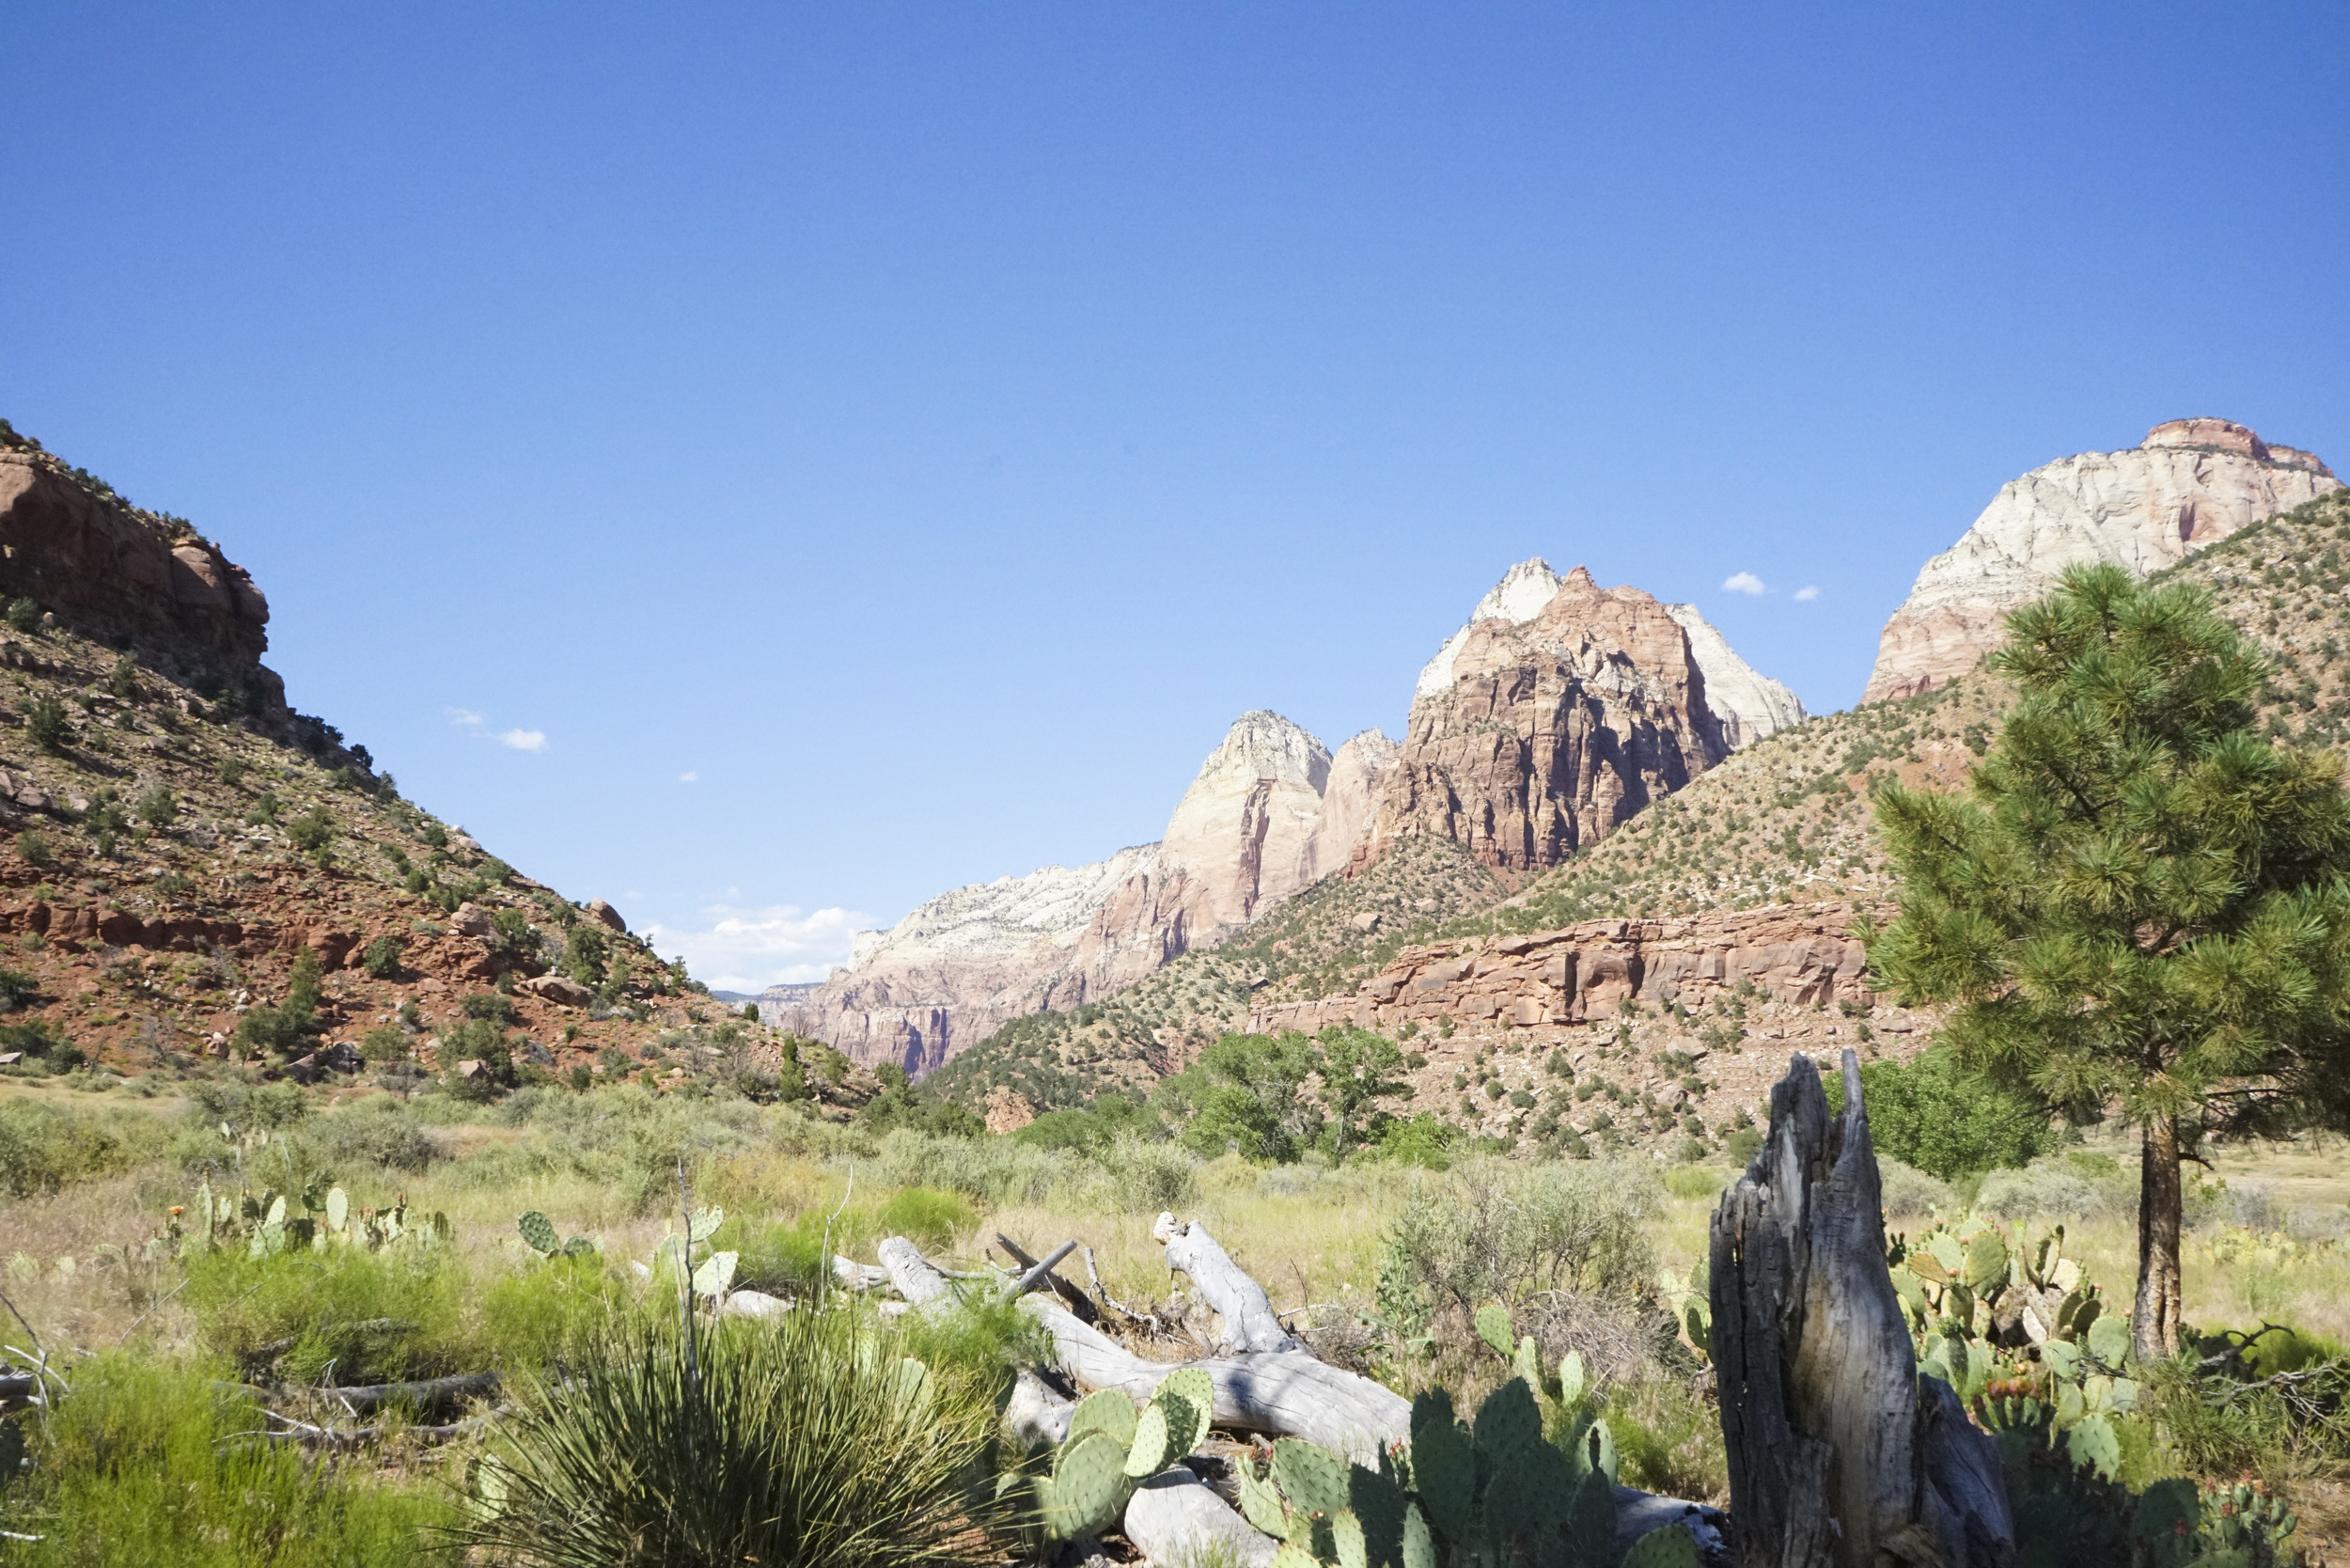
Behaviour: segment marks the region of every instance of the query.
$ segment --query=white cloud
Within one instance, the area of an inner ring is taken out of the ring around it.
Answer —
[[[1809,602],[1816,600],[1819,595],[1819,589],[1814,586],[1806,586],[1795,592],[1792,597],[1797,602]]]
[[[452,723],[460,727],[470,728],[478,728],[485,722],[482,715],[472,711],[460,708],[451,708],[446,711]]]
[[[698,776],[697,771],[687,771],[678,776],[678,782],[689,784],[697,782]]]
[[[1767,592],[1766,585],[1756,575],[1748,572],[1742,571],[1732,574],[1721,584],[1722,590],[1759,596]]]
[[[496,738],[500,744],[509,748],[531,753],[542,753],[547,747],[547,738],[542,730],[514,729],[499,732]]]
[[[694,977],[718,989],[753,993],[776,983],[802,983],[824,980],[832,968],[849,962],[855,933],[872,924],[867,916],[837,907],[806,912],[796,906],[783,904],[746,909],[719,905],[702,911],[711,923],[702,929],[674,928],[652,922],[643,932],[662,953],[682,953]]]

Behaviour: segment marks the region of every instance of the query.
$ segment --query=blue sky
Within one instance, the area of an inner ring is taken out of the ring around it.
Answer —
[[[1416,669],[1509,563],[1534,555],[1700,605],[1749,660],[1826,711],[1857,698],[1885,617],[2006,478],[2064,453],[2134,445],[2157,419],[2205,413],[2350,461],[2350,137],[2342,7],[1152,6],[26,6],[11,8],[0,87],[9,218],[0,255],[0,414],[145,504],[190,516],[261,582],[290,699],[368,744],[411,795],[575,897],[608,896],[716,983],[818,977],[859,924],[889,922],[938,889],[1147,841],[1232,717],[1270,706],[1335,743],[1372,724],[1399,733]]]

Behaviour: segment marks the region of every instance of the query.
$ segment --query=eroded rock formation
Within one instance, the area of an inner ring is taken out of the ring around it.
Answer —
[[[1718,992],[1748,982],[1771,1000],[1810,1007],[1843,1000],[1867,1001],[1864,948],[1848,934],[1858,912],[1849,903],[1827,903],[1709,914],[1678,920],[1594,920],[1553,931],[1408,949],[1352,995],[1260,1008],[1247,1022],[1252,1033],[1292,1028],[1310,1033],[1334,1023],[1392,1032],[1414,1021],[1532,1028],[1606,1019],[1626,999],[1653,1004],[1680,1002],[1694,1011]]]
[[[1685,631],[1667,606],[1636,588],[1601,589],[1582,567],[1559,579],[1538,559],[1516,566],[1421,673],[1402,753],[1382,795],[1371,835],[1355,853],[1360,866],[1396,838],[1423,833],[1455,839],[1505,877],[1521,877],[1552,867],[1728,754],[1731,744],[1706,697],[1706,680]]]
[[[248,574],[191,528],[142,512],[76,479],[56,459],[20,439],[0,443],[0,599],[30,598],[70,628],[98,641],[138,650],[155,666],[192,676],[218,675],[262,686],[267,696],[282,700],[282,685],[258,664],[267,647],[268,604]]]
[[[1907,600],[1888,622],[1863,701],[1914,695],[1967,671],[1999,640],[2003,615],[2052,588],[2060,572],[2076,563],[2106,560],[2144,575],[2250,525],[2342,487],[2326,464],[2308,452],[2265,443],[2244,425],[2197,417],[2156,425],[2138,449],[2061,458],[2006,484],[1953,548],[1924,565]]]

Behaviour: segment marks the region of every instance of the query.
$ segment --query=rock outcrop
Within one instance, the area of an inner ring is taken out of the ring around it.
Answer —
[[[1292,886],[1301,888],[1347,867],[1355,847],[1369,836],[1384,789],[1401,756],[1401,746],[1376,728],[1348,739],[1333,755],[1318,818],[1306,842]]]
[[[1666,605],[1636,588],[1601,589],[1581,566],[1560,579],[1538,559],[1514,567],[1421,672],[1400,757],[1382,793],[1371,834],[1354,853],[1359,868],[1397,838],[1424,833],[1460,841],[1504,878],[1518,879],[1552,867],[1728,754],[1731,745],[1707,697],[1706,679],[1684,629]]]
[[[1869,1002],[1863,945],[1848,934],[1859,911],[1848,903],[1778,906],[1659,921],[1603,919],[1552,931],[1408,949],[1352,995],[1258,1008],[1247,1021],[1251,1033],[1292,1028],[1310,1033],[1333,1023],[1393,1032],[1413,1022],[1532,1030],[1607,1019],[1626,1000],[1698,1008],[1718,992],[1747,983],[1773,1001],[1807,1007]]]
[[[248,574],[184,524],[134,509],[13,432],[0,430],[0,599],[30,598],[68,627],[96,641],[141,652],[143,661],[168,674],[227,679],[259,688],[262,699],[282,704],[282,683],[258,663],[267,647],[268,604]]]
[[[1375,730],[1357,737],[1335,760],[1320,741],[1281,715],[1261,711],[1242,715],[1206,761],[1177,805],[1162,842],[1125,850],[1104,862],[1071,869],[1059,867],[953,890],[921,906],[887,933],[860,933],[850,964],[816,987],[775,987],[760,997],[761,1015],[826,1042],[863,1064],[892,1061],[923,1075],[1015,1015],[1080,1005],[1137,980],[1198,946],[1220,940],[1345,859],[1396,748]],[[1323,832],[1326,791],[1336,785],[1331,832]]]
[[[1725,743],[1735,751],[1778,731],[1803,723],[1808,716],[1797,696],[1783,683],[1759,674],[1733,651],[1720,632],[1704,619],[1694,604],[1669,604],[1664,607],[1688,637],[1690,649],[1704,678],[1706,701],[1720,723]]]
[[[1953,548],[1925,564],[1907,600],[1887,622],[1864,702],[1923,692],[1966,671],[1998,643],[2005,613],[2050,589],[2063,568],[2079,562],[2110,561],[2143,576],[2250,525],[2342,487],[2326,464],[2305,451],[2265,443],[2244,425],[2199,417],[2158,424],[2137,449],[2065,457],[2005,484]]]
[[[1331,768],[1332,756],[1319,740],[1279,714],[1261,710],[1243,714],[1206,760],[1177,806],[1161,842],[1158,861],[1165,876],[1187,878],[1186,897],[1194,929],[1205,933],[1247,923],[1263,903],[1295,889],[1317,823]]]

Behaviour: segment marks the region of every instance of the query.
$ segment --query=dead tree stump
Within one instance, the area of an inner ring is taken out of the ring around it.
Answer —
[[[1946,1384],[1919,1377],[1912,1340],[1886,1266],[1879,1173],[1870,1141],[1856,1054],[1842,1053],[1844,1114],[1831,1119],[1816,1065],[1798,1054],[1772,1093],[1769,1141],[1721,1202],[1712,1222],[1710,1277],[1712,1336],[1731,1484],[1731,1531],[1741,1568],[2009,1568],[2014,1558],[2012,1526],[1996,1454]]]

